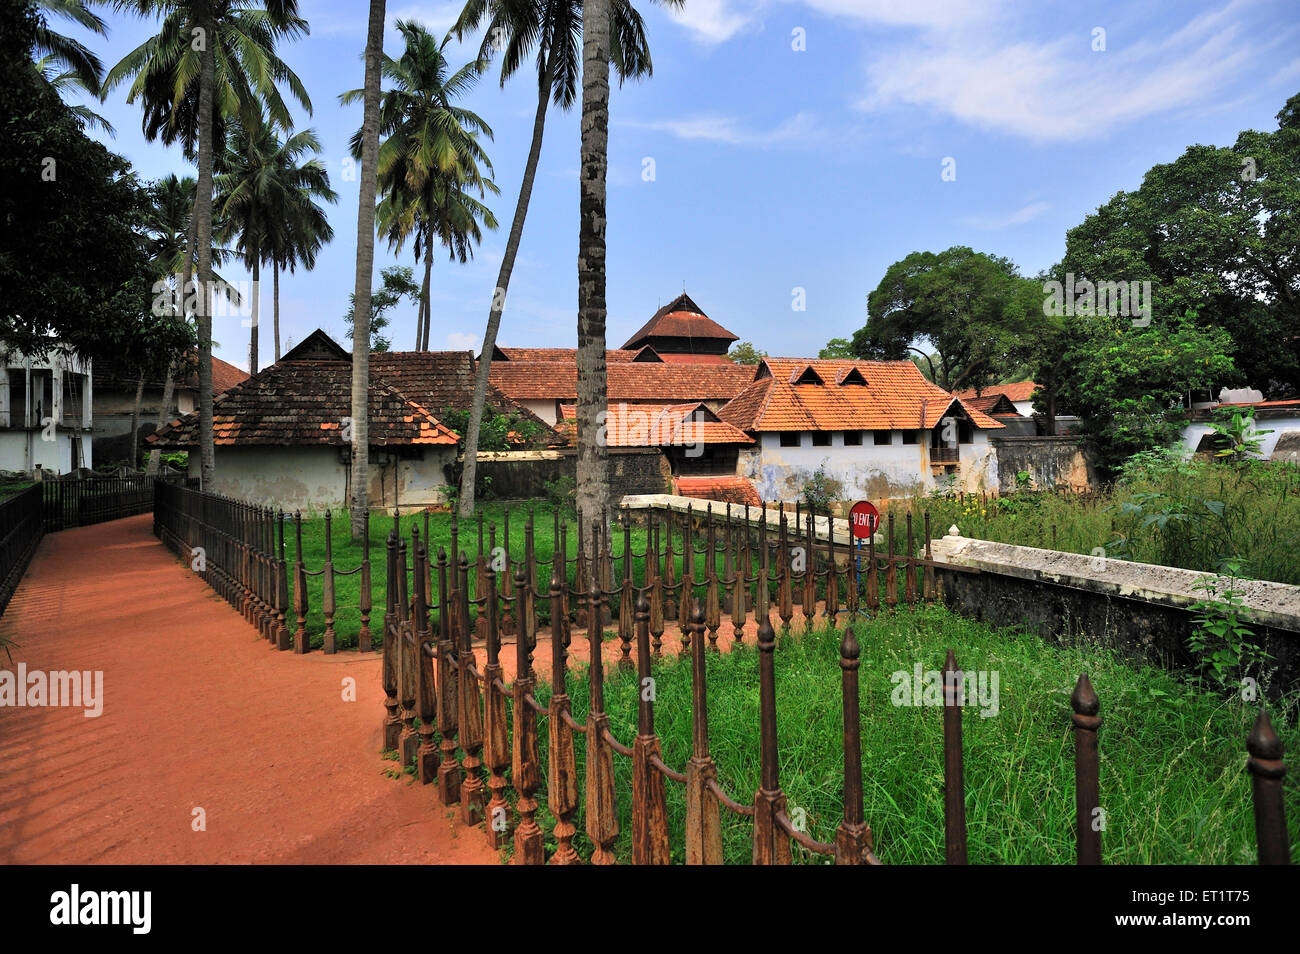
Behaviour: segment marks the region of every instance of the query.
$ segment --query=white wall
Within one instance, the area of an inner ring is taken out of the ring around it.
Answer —
[[[1283,432],[1300,430],[1300,413],[1295,416],[1257,419],[1254,428],[1259,431],[1269,430],[1273,432],[1262,436],[1259,456],[1266,459],[1271,457],[1279,438]],[[1213,430],[1207,423],[1193,422],[1185,426],[1181,436],[1181,441],[1184,451],[1189,454],[1195,451],[1202,438]]]
[[[347,506],[347,465],[342,462],[339,448],[331,446],[303,447],[216,447],[215,452],[215,478],[210,490],[223,495],[288,510],[313,511]],[[443,464],[454,460],[455,447],[424,447],[422,459],[397,459],[398,501],[402,507],[445,502]],[[372,511],[394,506],[393,462],[382,450],[371,450],[369,500]],[[200,475],[201,455],[196,447],[189,454],[189,474],[196,478]]]

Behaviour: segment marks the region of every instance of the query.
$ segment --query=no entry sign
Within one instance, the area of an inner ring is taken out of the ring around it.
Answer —
[[[875,533],[879,523],[879,513],[875,506],[867,501],[859,501],[853,505],[850,511],[850,524],[854,538],[866,538]]]

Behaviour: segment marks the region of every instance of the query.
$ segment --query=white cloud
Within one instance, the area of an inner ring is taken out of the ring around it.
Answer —
[[[744,15],[734,9],[731,0],[688,0],[683,8],[669,10],[671,17],[680,24],[690,30],[694,39],[707,44],[719,44],[728,40],[757,18],[763,4],[750,3],[750,13]]]
[[[1111,32],[1106,52],[1092,52],[1090,30],[1044,42],[1021,40],[997,44],[1001,30],[936,29],[927,31],[919,38],[897,44],[867,65],[870,92],[859,104],[868,111],[898,106],[922,106],[977,127],[1009,133],[1037,141],[1072,141],[1109,136],[1119,126],[1184,107],[1221,101],[1228,95],[1227,86],[1247,68],[1257,53],[1231,20],[1239,3],[1200,15],[1160,41],[1123,42],[1125,36]]]
[[[1000,216],[975,216],[963,218],[963,223],[978,229],[985,230],[996,230],[1027,223],[1039,217],[1050,208],[1049,203],[1040,201],[1030,203],[1011,213]]]
[[[464,3],[451,2],[440,0],[440,2],[409,4],[388,12],[386,19],[386,28],[393,31],[397,20],[409,20],[418,22],[440,38],[456,22]]]
[[[679,139],[713,142],[739,146],[766,147],[789,143],[808,143],[820,138],[821,132],[811,114],[800,112],[769,130],[756,130],[745,127],[736,117],[703,115],[699,116],[649,121],[623,121],[620,125],[667,133]]]
[[[461,332],[452,332],[447,335],[446,342],[448,350],[459,351],[472,350],[476,351],[481,343],[481,338],[473,334]]]

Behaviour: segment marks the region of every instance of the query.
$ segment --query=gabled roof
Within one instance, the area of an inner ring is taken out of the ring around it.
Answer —
[[[1009,384],[993,385],[983,388],[978,396],[985,397],[998,394],[1004,394],[1013,403],[1029,401],[1037,385],[1034,381],[1028,380]],[[954,392],[956,396],[964,400],[976,397],[976,389],[971,388]]]
[[[293,446],[312,445],[345,445],[344,428],[351,415],[351,364],[338,361],[281,360],[215,398],[213,413],[214,442],[218,446],[247,445]],[[428,410],[382,380],[372,377],[368,394],[369,442],[372,446],[457,445],[457,435],[436,420]],[[157,431],[149,440],[161,447],[192,447],[198,444],[198,414],[193,412]]]
[[[702,402],[689,402],[675,405],[629,404],[611,404],[607,409],[604,424],[607,447],[678,446],[709,444],[751,444],[755,441],[742,430],[723,421]],[[576,425],[576,405],[562,405],[561,410],[562,423],[556,428],[572,439]]]
[[[727,343],[737,341],[738,337],[707,316],[687,294],[683,293],[670,303],[658,309],[649,321],[624,344],[624,349],[632,349],[648,343],[650,338],[667,337],[723,340]]]
[[[715,514],[725,513],[727,503],[740,506],[761,506],[762,501],[756,489],[750,480],[741,476],[719,476],[678,477],[673,479],[675,493],[679,496],[708,500],[721,503],[722,507],[713,507]]]
[[[754,377],[755,367],[732,364],[662,364],[622,362],[607,365],[607,399],[611,402],[651,402],[659,404],[705,401],[727,401],[736,396]],[[575,401],[577,397],[577,371],[575,362],[492,362],[490,382],[515,401],[544,400]]]
[[[423,351],[419,352],[372,352],[370,356],[370,370],[372,378],[377,377],[393,385],[436,415],[448,408],[464,411],[472,406],[476,367],[471,351],[440,352]],[[532,412],[520,405],[489,383],[485,404],[501,413],[514,413],[532,421],[549,432],[550,427]]]
[[[282,356],[281,361],[352,361],[352,353],[345,349],[318,327],[302,341]]]
[[[983,397],[962,398],[964,404],[969,407],[991,416],[1015,415],[1020,416],[1013,402],[1003,393],[986,393]]]
[[[749,432],[914,429],[933,429],[944,416],[955,413],[969,418],[975,426],[986,430],[1005,426],[925,379],[911,361],[886,362],[766,358],[760,366],[754,381],[718,413],[720,418]],[[850,371],[856,371],[865,383],[861,385]]]

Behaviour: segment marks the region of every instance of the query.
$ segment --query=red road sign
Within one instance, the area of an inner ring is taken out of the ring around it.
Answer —
[[[859,501],[853,505],[850,511],[850,523],[853,536],[857,538],[865,538],[873,535],[879,524],[879,513],[874,505],[867,501]]]

